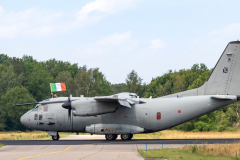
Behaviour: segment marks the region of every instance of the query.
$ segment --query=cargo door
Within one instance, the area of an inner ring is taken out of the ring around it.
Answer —
[[[143,128],[147,128],[145,129],[149,128],[149,117],[150,117],[149,113],[149,109],[141,109],[141,116],[140,121],[142,129]]]

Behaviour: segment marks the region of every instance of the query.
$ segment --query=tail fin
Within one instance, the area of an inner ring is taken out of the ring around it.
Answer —
[[[206,95],[212,95],[216,94],[223,95],[240,95],[240,41],[233,41],[228,44],[224,51],[219,60],[215,66],[205,85],[207,86],[203,87],[206,89],[205,92]]]
[[[186,96],[210,95],[237,95],[240,101],[240,41],[233,41],[228,44],[220,58],[214,68],[211,74],[208,79],[204,84],[204,85],[198,88],[182,92],[160,97],[159,98],[181,97]]]

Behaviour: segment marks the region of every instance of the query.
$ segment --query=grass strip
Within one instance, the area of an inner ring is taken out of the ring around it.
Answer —
[[[164,149],[158,149],[148,150],[146,153],[145,150],[138,150],[139,154],[144,158],[161,158],[171,160],[208,160],[234,160],[238,159],[238,158],[225,155],[206,155],[197,153],[193,153],[187,150],[183,150],[176,148],[177,149],[168,148]]]
[[[240,138],[240,131],[229,132],[225,131],[227,132],[188,132],[173,130],[165,130],[163,131],[157,132],[145,134],[137,134],[132,138],[137,139],[201,139],[224,138]]]
[[[232,157],[236,159],[240,159],[240,143],[232,143],[230,144],[218,144],[200,145],[191,145],[183,146],[179,149],[181,150],[185,150],[194,153],[196,153],[204,155],[224,156],[228,156]]]
[[[3,146],[5,146],[5,144],[0,144],[0,148]]]

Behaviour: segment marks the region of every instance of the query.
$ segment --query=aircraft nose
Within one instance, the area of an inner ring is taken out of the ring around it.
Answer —
[[[22,124],[26,126],[26,124],[27,120],[25,115],[23,115],[22,117],[21,115],[20,121]]]

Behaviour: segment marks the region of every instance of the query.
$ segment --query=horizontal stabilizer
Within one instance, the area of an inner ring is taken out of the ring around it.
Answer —
[[[232,100],[238,98],[236,96],[222,95],[213,95],[215,96],[210,97],[214,99],[225,100]]]

